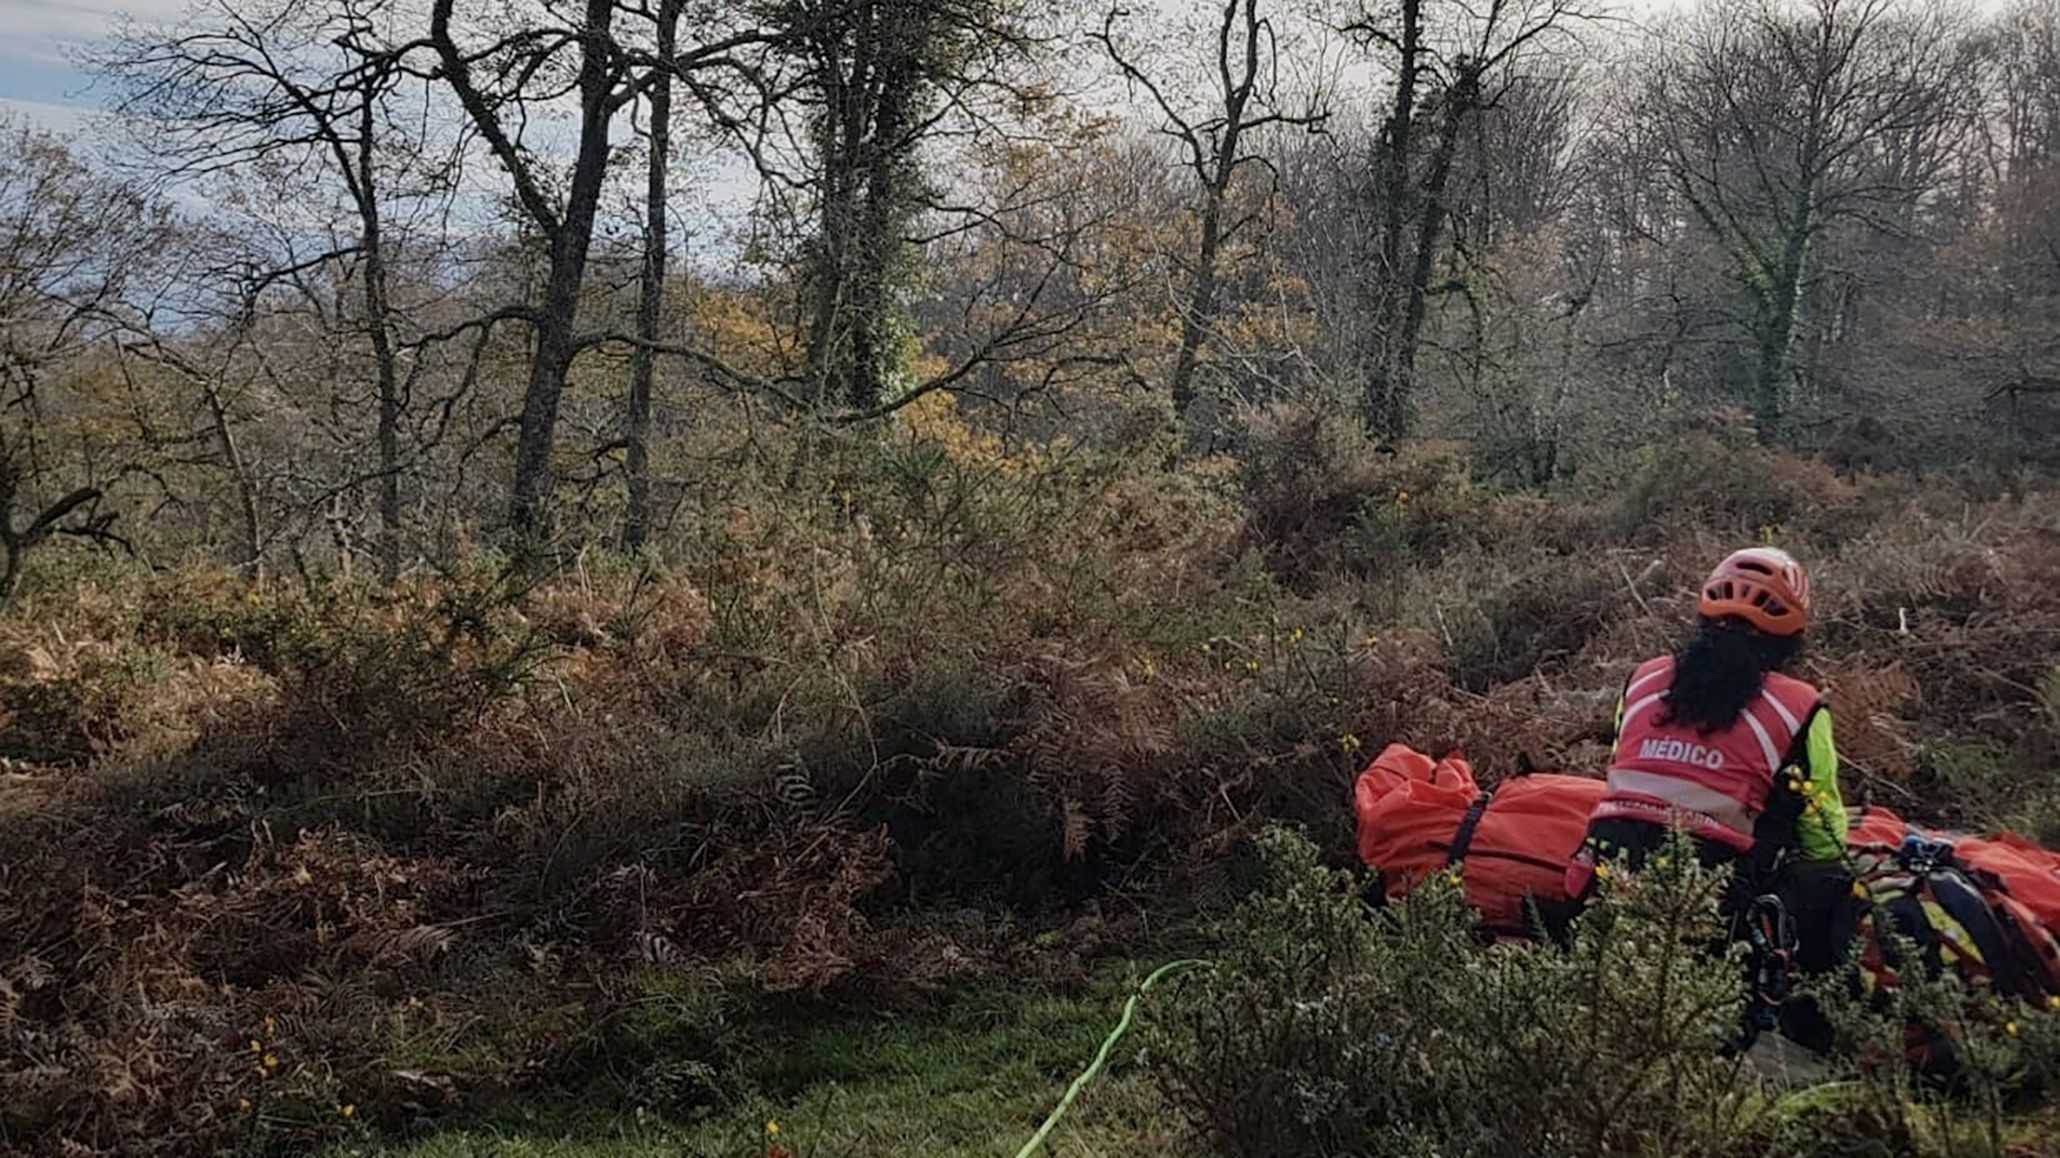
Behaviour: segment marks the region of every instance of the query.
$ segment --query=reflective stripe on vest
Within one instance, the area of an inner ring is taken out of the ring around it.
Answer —
[[[1609,797],[1641,797],[1690,814],[1705,816],[1734,831],[1751,833],[1754,819],[1744,804],[1723,792],[1683,778],[1629,769],[1611,769],[1607,778]]]
[[[1609,790],[1594,815],[1666,821],[1740,850],[1751,848],[1753,828],[1784,762],[1820,697],[1804,682],[1771,673],[1759,695],[1729,728],[1705,734],[1690,727],[1661,724],[1674,672],[1672,659],[1663,657],[1640,666],[1627,686],[1615,757],[1608,776]]]

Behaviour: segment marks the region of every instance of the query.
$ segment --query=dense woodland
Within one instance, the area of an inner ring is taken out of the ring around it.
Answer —
[[[118,27],[84,55],[106,116],[78,138],[0,129],[0,1153],[1014,1154],[1105,1031],[1125,977],[1193,951],[1226,963],[1179,986],[1054,1143],[1060,1154],[2055,1154],[2060,1016],[1912,985],[1922,1016],[1965,1027],[1963,1082],[1946,1089],[1889,1064],[1912,1010],[1847,1010],[1829,1080],[1798,1091],[1708,1048],[1732,973],[1703,968],[1709,880],[1671,880],[1604,912],[1581,952],[1482,947],[1448,895],[1376,927],[1343,884],[1352,776],[1387,741],[1469,753],[1489,782],[1525,766],[1599,771],[1624,673],[1678,641],[1709,563],[1739,544],[1781,542],[1812,567],[1820,603],[1802,671],[1831,696],[1849,802],[2060,842],[2060,252],[2060,0],[1703,0],[1667,8],[1568,0],[1242,0],[1126,7],[994,0],[203,0],[177,24]],[[1440,1046],[1368,1060],[1392,1023]]]
[[[1349,417],[1375,437],[1464,437],[1484,478],[1534,488],[1719,407],[1749,415],[1760,439],[1870,466],[1941,467],[1974,458],[2051,459],[2060,291],[2060,9],[2029,1],[1988,13],[1868,0],[1704,4],[1649,26],[1568,0],[1379,6],[1234,3],[1183,13],[977,2],[510,6],[324,3],[202,5],[176,28],[130,27],[93,57],[112,116],[98,138],[66,143],[17,126],[6,138],[6,584],[55,535],[126,543],[158,560],[198,553],[241,568],[398,574],[476,544],[661,546],[684,512],[720,503],[720,465],[768,426],[863,440],[913,407],[955,412],[1012,449],[1053,443],[1170,455],[1233,450],[1252,411],[1287,405]]]

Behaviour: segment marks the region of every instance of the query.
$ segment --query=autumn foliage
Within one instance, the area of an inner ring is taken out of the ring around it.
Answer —
[[[502,1092],[572,1079],[652,979],[724,976],[759,990],[825,1001],[906,991],[1085,947],[1024,938],[1110,893],[1206,901],[1226,859],[1269,822],[1294,821],[1342,857],[1351,777],[1387,741],[1468,752],[1489,780],[1519,764],[1595,771],[1623,673],[1681,632],[1694,579],[1727,546],[1778,539],[1812,562],[1825,603],[1804,672],[1831,690],[1850,795],[1918,817],[2060,837],[2060,795],[2041,779],[2059,746],[2060,498],[2033,486],[1986,499],[1955,482],[1840,476],[1813,460],[1702,438],[1658,445],[1542,496],[1479,486],[1461,445],[1376,448],[1283,417],[1242,455],[1173,469],[1056,446],[1009,454],[950,406],[918,410],[892,437],[814,458],[797,446],[662,569],[589,551],[531,579],[487,559],[392,588],[251,581],[201,568],[148,575],[79,557],[72,578],[28,589],[0,631],[0,1146],[30,1151],[195,1152],[236,1141],[290,1148],[462,1110]],[[710,1043],[705,1075],[668,1084],[676,1113],[722,1099],[722,1045]]]

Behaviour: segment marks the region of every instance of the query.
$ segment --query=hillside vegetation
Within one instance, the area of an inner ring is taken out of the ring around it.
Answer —
[[[1602,902],[1565,949],[1483,944],[1443,886],[1387,906],[1353,853],[1350,786],[1384,744],[1466,753],[1489,784],[1528,768],[1599,774],[1626,672],[1681,640],[1711,564],[1752,543],[1791,549],[1815,577],[1806,677],[1830,695],[1846,796],[1931,824],[2060,836],[2060,0],[1219,0],[1212,4],[939,0],[189,0],[183,11],[26,22],[43,87],[62,24],[82,116],[14,101],[0,132],[0,1151],[27,1154],[1018,1155],[1144,978],[1183,959],[1052,1137],[1055,1153],[1459,1157],[2055,1154],[2060,1015],[1914,976],[1883,1006],[1821,993],[1839,1048],[1804,1074],[1725,1055],[1742,983],[1711,932],[1712,879],[1674,870]],[[1902,1064],[1910,1025],[1957,1050],[1950,1080]]]
[[[257,582],[198,567],[150,574],[81,555],[26,590],[4,619],[0,804],[0,1140],[22,1150],[291,1147],[454,1120],[556,1090],[576,1091],[584,1111],[675,1121],[779,1106],[788,1026],[1007,986],[1079,987],[1107,961],[1201,939],[1236,956],[1239,939],[1211,923],[1254,886],[1248,840],[1276,822],[1300,826],[1334,864],[1349,855],[1347,785],[1388,740],[1468,752],[1491,777],[1518,765],[1598,770],[1614,695],[1631,663],[1669,646],[1688,620],[1693,579],[1729,545],[1777,539],[1811,560],[1823,606],[1804,671],[1830,689],[1850,796],[1933,820],[2059,839],[2060,497],[2016,478],[1856,476],[1709,431],[1658,444],[1545,495],[1484,489],[1454,445],[1375,449],[1306,416],[1277,415],[1242,457],[1165,469],[1063,449],[1005,459],[940,423],[809,461],[776,457],[665,567],[589,551],[541,578],[516,581],[487,554],[389,590],[348,582]],[[1225,1096],[1196,1118],[1162,1107],[1156,1128],[1174,1138],[1320,1112],[1473,1151],[1421,1105],[1362,1100],[1399,1079],[1348,1049],[1323,1076],[1339,1092],[1303,1111]],[[1392,946],[1369,924],[1350,975],[1314,974],[1374,1002],[1386,977],[1494,969],[1443,922],[1441,939]],[[1051,1094],[1091,1050],[1107,1008],[1095,1004],[1027,1054]],[[1692,1031],[1666,1048],[1681,1066],[1718,1064]],[[1621,1149],[1685,1153],[1633,1123]],[[1036,1013],[1007,997],[993,1027],[1036,1025]],[[1265,1056],[1260,1037],[1212,1043],[1232,1060]],[[1277,994],[1299,974],[1269,967],[1243,982]],[[1323,1040],[1369,1032],[1342,1012]],[[1687,934],[1641,942],[1693,954]],[[1687,1114],[1699,1087],[1667,1086]],[[1167,1070],[1192,1083],[1206,1057]]]

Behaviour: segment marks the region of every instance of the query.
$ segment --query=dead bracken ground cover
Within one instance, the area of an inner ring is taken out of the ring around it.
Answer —
[[[681,1120],[753,1099],[751,1011],[769,995],[827,1010],[905,1001],[968,978],[1068,978],[1158,926],[1144,914],[1211,912],[1233,893],[1247,836],[1285,820],[1342,855],[1350,777],[1386,741],[1466,750],[1489,777],[1518,765],[1598,770],[1615,690],[1634,661],[1669,646],[1691,612],[1685,595],[1710,558],[1741,542],[1779,540],[1812,563],[1825,608],[1804,667],[1833,697],[1849,794],[1922,818],[2059,839],[2060,495],[1957,478],[1845,477],[1814,461],[1706,437],[1661,445],[1541,495],[1483,488],[1453,445],[1373,454],[1283,419],[1244,454],[1167,472],[1081,456],[1002,464],[965,445],[920,457],[852,453],[801,502],[738,501],[679,563],[656,569],[589,552],[519,580],[488,558],[386,591],[347,583],[261,582],[199,567],[152,573],[90,561],[24,591],[0,626],[0,1147],[36,1152],[196,1152],[230,1144],[287,1149],[462,1115],[507,1094],[605,1081],[606,1096]]]

